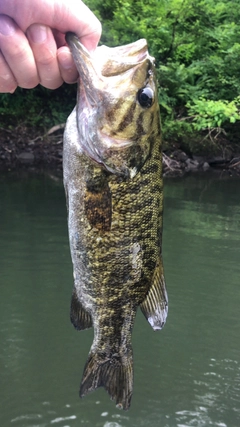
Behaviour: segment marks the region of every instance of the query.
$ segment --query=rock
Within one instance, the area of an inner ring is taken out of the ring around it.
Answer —
[[[197,160],[193,160],[189,158],[186,161],[186,166],[187,164],[186,169],[188,171],[196,171],[199,167],[199,162]]]
[[[18,156],[18,161],[19,159],[21,163],[33,163],[35,158],[34,154],[30,152],[23,152],[19,155]]]
[[[204,171],[208,170],[210,167],[209,163],[208,162],[204,162],[203,166],[202,167]]]
[[[215,156],[211,157],[207,159],[209,164],[210,165],[214,165],[212,166],[217,165],[215,166],[220,165],[230,162],[229,161],[229,160],[222,156]]]
[[[186,162],[186,161],[188,158],[187,154],[183,151],[179,149],[172,152],[171,157],[177,160],[177,161]]]
[[[205,161],[205,157],[204,156],[194,155],[192,156],[193,160],[198,161],[199,164],[203,164]]]

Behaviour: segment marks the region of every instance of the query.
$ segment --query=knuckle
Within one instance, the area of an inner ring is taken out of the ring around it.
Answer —
[[[26,89],[31,89],[35,87],[36,87],[39,82],[39,77],[37,71],[35,67],[28,67],[26,63],[24,67],[23,64],[15,73],[15,79],[17,82],[18,86],[19,86]]]
[[[34,80],[32,79],[28,81],[23,81],[19,82],[19,86],[25,89],[31,89],[35,87],[39,84],[39,80]]]
[[[17,85],[16,81],[13,75],[10,71],[6,69],[7,67],[0,67],[0,91],[1,93],[14,92],[15,88],[16,90]],[[6,68],[4,69],[2,68]]]
[[[37,65],[47,67],[51,66],[56,60],[56,56],[55,56],[50,52],[49,52],[42,55],[35,55],[35,60],[37,64]]]
[[[0,79],[0,93],[12,93],[16,90],[17,86],[16,82],[13,81],[13,82],[6,84],[6,82],[2,82]]]
[[[5,57],[10,56],[13,58],[16,63],[19,62],[25,62],[29,57],[29,47],[24,45],[19,45],[17,46],[12,46],[12,48],[8,50],[8,51],[5,55]]]
[[[75,83],[77,82],[78,78],[78,74],[75,70],[71,70],[65,71],[67,70],[61,70],[61,74],[62,78],[65,82],[70,84]]]
[[[53,90],[58,88],[62,85],[63,81],[61,77],[59,76],[55,76],[55,78],[47,78],[42,77],[40,80],[40,84],[48,89],[49,89]]]

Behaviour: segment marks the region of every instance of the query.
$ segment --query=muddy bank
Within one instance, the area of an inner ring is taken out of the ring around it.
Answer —
[[[234,154],[226,156],[222,155],[214,155],[202,156],[188,155],[182,150],[178,149],[173,151],[163,153],[163,168],[165,176],[174,176],[178,175],[181,176],[188,172],[196,172],[215,171],[224,172],[231,176],[236,174],[240,176],[240,154]]]
[[[61,170],[62,166],[62,138],[64,125],[55,126],[45,133],[39,129],[29,128],[23,125],[22,125],[12,130],[0,127],[0,170],[10,170],[25,169],[30,167],[34,169],[48,169]]]
[[[28,128],[23,125],[13,129],[0,128],[0,169],[9,171],[13,170],[30,168],[35,170],[48,169],[55,171],[61,171],[62,167],[62,142],[64,123],[52,128],[46,132],[40,132],[39,129]],[[200,156],[188,155],[180,149],[169,151],[163,153],[163,170],[165,176],[182,176],[188,172],[194,172],[214,170],[218,170],[226,173],[230,175],[237,174],[240,176],[240,153],[226,156]]]

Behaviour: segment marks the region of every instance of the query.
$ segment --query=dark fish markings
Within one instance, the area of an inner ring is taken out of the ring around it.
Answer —
[[[91,226],[106,232],[111,230],[111,225],[112,211],[111,192],[106,182],[106,185],[101,188],[96,192],[96,189],[92,190],[88,189],[85,193],[84,199],[85,213],[88,220]]]
[[[125,114],[119,124],[117,130],[116,128],[116,132],[123,132],[126,127],[131,123],[132,123],[134,115],[134,112],[136,108],[136,103],[132,103],[134,104],[131,104],[129,110],[128,108]]]
[[[155,80],[154,61],[148,54],[146,42],[142,40],[132,44],[116,48],[103,48],[102,66],[94,64],[94,60],[74,36],[70,34],[67,38],[80,75],[80,84],[78,90],[78,107],[68,119],[64,139],[64,183],[67,197],[69,234],[74,273],[74,283],[71,306],[71,321],[78,330],[94,327],[94,338],[84,370],[79,395],[84,396],[98,387],[104,387],[120,409],[129,409],[133,390],[133,356],[131,340],[133,326],[138,305],[154,330],[160,330],[166,321],[168,306],[161,252],[162,237],[163,185],[159,111],[157,101],[157,88]],[[146,108],[140,105],[139,92],[147,84],[154,93],[153,102]]]

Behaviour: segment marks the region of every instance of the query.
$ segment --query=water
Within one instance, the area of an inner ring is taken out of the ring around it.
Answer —
[[[240,425],[240,206],[240,181],[236,179],[223,179],[206,175],[167,180],[165,186],[164,241],[164,258],[170,305],[168,321],[163,331],[154,333],[141,314],[137,316],[133,337],[135,372],[134,394],[130,411],[124,412],[117,410],[104,390],[100,389],[80,401],[78,391],[83,368],[92,340],[92,331],[76,332],[69,322],[69,307],[72,283],[72,269],[68,245],[65,200],[61,182],[48,176],[14,175],[0,176],[0,272],[1,276],[0,323],[0,425],[4,427],[77,427],[81,426],[100,427],[200,427],[205,426],[236,427]]]

